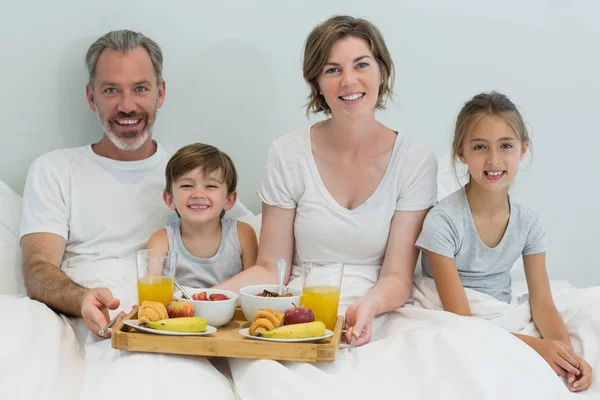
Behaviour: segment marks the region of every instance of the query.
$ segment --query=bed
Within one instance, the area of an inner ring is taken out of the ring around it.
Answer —
[[[0,282],[0,311],[5,319],[0,347],[0,392],[5,399],[91,399],[117,395],[150,398],[181,397],[200,393],[207,398],[278,399],[312,398],[337,398],[387,395],[389,389],[402,394],[404,398],[482,399],[487,398],[600,398],[600,375],[596,372],[593,387],[583,394],[571,394],[540,357],[519,340],[503,333],[507,329],[536,335],[528,310],[525,281],[514,281],[515,301],[509,305],[498,304],[471,293],[470,301],[478,306],[480,319],[474,323],[441,311],[439,301],[426,278],[417,276],[412,298],[408,305],[379,321],[373,343],[350,354],[345,350],[340,351],[337,363],[329,365],[285,363],[263,360],[218,360],[211,362],[203,358],[129,353],[111,349],[110,342],[88,334],[81,321],[56,314],[43,304],[26,297],[20,269],[20,253],[17,238],[22,199],[0,180],[0,258],[3,278]],[[566,281],[552,281],[553,295],[574,339],[574,344],[596,371],[600,371],[600,318],[594,306],[600,302],[600,288],[575,289]],[[83,268],[72,278],[90,287],[106,284],[121,300],[123,310],[135,303],[135,272],[132,260],[113,260],[108,263]],[[488,348],[477,348],[477,335],[487,339]],[[259,232],[260,214],[247,220]],[[375,386],[349,385],[353,380],[376,382]],[[291,384],[299,389],[292,393],[288,390]],[[355,286],[370,283],[364,279]],[[491,356],[498,357],[493,363],[488,361]],[[264,385],[274,388],[265,392]]]

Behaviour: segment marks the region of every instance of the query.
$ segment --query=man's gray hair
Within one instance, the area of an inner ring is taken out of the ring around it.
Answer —
[[[102,52],[106,49],[110,49],[125,54],[141,45],[148,53],[152,62],[157,78],[157,84],[162,83],[162,71],[163,55],[160,47],[156,42],[140,33],[128,30],[117,30],[108,33],[98,39],[90,46],[86,55],[86,65],[89,75],[89,85],[93,90],[97,64]]]

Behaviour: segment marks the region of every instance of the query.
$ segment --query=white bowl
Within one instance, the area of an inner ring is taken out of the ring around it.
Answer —
[[[278,292],[278,285],[254,285],[243,287],[240,291],[240,301],[242,311],[247,321],[253,322],[256,312],[262,308],[269,308],[284,313],[287,309],[301,306],[302,290],[286,286],[283,287],[283,293],[290,292],[294,296],[286,297],[262,297],[257,295],[265,289],[272,292]]]
[[[207,296],[218,293],[226,295],[229,299],[228,300],[210,301],[200,301],[184,299],[180,290],[174,293],[174,297],[179,301],[192,303],[194,306],[195,316],[201,317],[205,319],[208,325],[219,327],[224,325],[231,321],[235,312],[238,295],[235,293],[227,290],[202,288],[198,289],[192,289],[186,288],[186,292],[191,296],[204,291],[207,292]]]

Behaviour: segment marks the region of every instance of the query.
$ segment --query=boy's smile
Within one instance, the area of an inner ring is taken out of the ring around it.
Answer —
[[[172,195],[165,192],[165,201],[170,208],[178,212],[183,222],[202,223],[220,219],[221,212],[229,210],[235,202],[235,193],[228,193],[227,185],[223,182],[221,170],[216,170],[206,175],[201,169],[197,168],[184,174],[173,183],[172,191]]]

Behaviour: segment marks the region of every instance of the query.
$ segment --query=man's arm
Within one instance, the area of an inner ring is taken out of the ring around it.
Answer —
[[[24,236],[21,241],[23,274],[28,296],[33,299],[44,303],[53,309],[70,316],[80,317],[82,300],[87,289],[72,281],[59,267],[63,256],[66,243],[65,239],[59,235],[48,233],[35,233]]]
[[[105,288],[88,289],[72,281],[59,267],[63,256],[66,243],[65,239],[59,235],[48,233],[35,233],[24,236],[21,240],[23,274],[28,296],[33,299],[44,303],[53,309],[66,315],[76,317],[83,317],[88,328],[97,335],[99,330],[107,324],[109,319],[107,308],[114,310],[119,307],[119,300],[115,299],[109,289]]]

